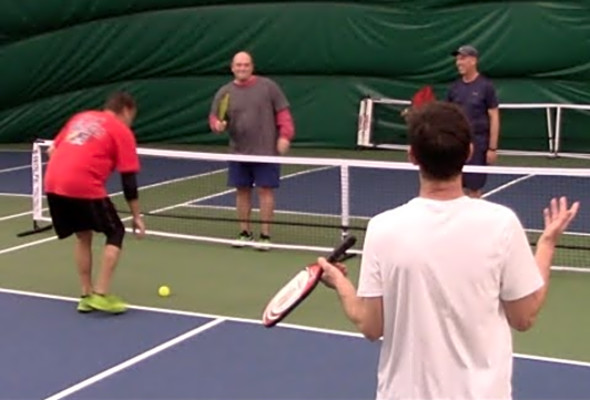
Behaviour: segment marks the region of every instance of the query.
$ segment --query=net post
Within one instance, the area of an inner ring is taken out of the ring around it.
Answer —
[[[552,155],[554,157],[558,157],[558,155],[560,148],[561,126],[562,108],[560,105],[556,105],[555,131],[554,144]]]
[[[373,114],[373,100],[369,97],[367,100],[367,106],[365,114],[365,134],[367,146],[371,146],[374,145],[372,136]]]
[[[372,112],[373,106],[373,100],[369,97],[365,97],[361,102],[359,108],[358,120],[357,139],[357,147],[370,147],[373,145],[371,141]]]
[[[357,147],[361,147],[365,146],[365,140],[364,129],[365,121],[366,99],[362,99],[360,103],[358,116],[357,139]]]
[[[349,189],[350,185],[349,178],[349,165],[340,165],[340,175],[341,197],[341,238],[346,239],[349,233],[348,231],[350,215]]]
[[[552,118],[552,107],[548,106],[547,105],[546,110],[547,127],[548,139],[548,143],[550,155],[554,152],[554,128]]]
[[[42,217],[42,194],[43,190],[42,185],[42,159],[40,142],[36,141],[33,145],[33,149],[31,158],[32,174],[32,190],[33,212],[34,229],[38,227],[38,222]]]
[[[47,143],[42,140],[36,140],[33,144],[31,158],[32,193],[33,223],[32,222],[33,228],[28,231],[18,233],[16,237],[22,237],[51,230],[53,227],[51,224],[44,227],[40,227],[40,222],[43,218],[43,191],[42,178],[43,174],[42,151],[42,144]]]

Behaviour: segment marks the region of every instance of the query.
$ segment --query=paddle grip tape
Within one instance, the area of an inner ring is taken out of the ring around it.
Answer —
[[[353,246],[356,242],[356,236],[349,236],[328,256],[327,261],[331,263],[337,262],[341,262],[351,257],[351,256],[346,254],[346,251]]]

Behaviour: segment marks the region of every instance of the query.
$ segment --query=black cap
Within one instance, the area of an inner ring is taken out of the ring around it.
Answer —
[[[454,56],[460,55],[477,57],[480,55],[479,54],[476,48],[470,45],[465,45],[460,47],[451,54]]]

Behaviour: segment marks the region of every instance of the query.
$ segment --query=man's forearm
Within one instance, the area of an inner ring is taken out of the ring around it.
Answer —
[[[537,300],[537,306],[539,310],[545,300],[548,291],[551,268],[551,264],[555,249],[555,242],[542,236],[541,236],[537,243],[535,257],[538,268],[545,283],[542,288],[538,290],[536,294]]]
[[[496,149],[498,148],[499,138],[499,112],[497,111],[492,113],[490,120],[490,137],[489,148],[492,149]]]
[[[130,211],[132,214],[134,218],[138,218],[140,215],[140,210],[139,203],[138,199],[132,199],[134,200],[129,200],[127,201]]]
[[[356,294],[356,290],[351,282],[346,278],[343,277],[335,283],[335,288],[345,313],[349,320],[355,324],[362,331],[363,320],[362,309],[362,301]]]

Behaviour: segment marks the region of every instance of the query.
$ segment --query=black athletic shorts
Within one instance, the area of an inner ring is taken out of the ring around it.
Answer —
[[[56,235],[61,239],[66,238],[77,232],[88,231],[100,232],[108,235],[121,229],[124,228],[123,224],[115,209],[114,205],[108,197],[100,199],[85,199],[68,197],[55,194],[48,193],[47,197],[50,214]]]

